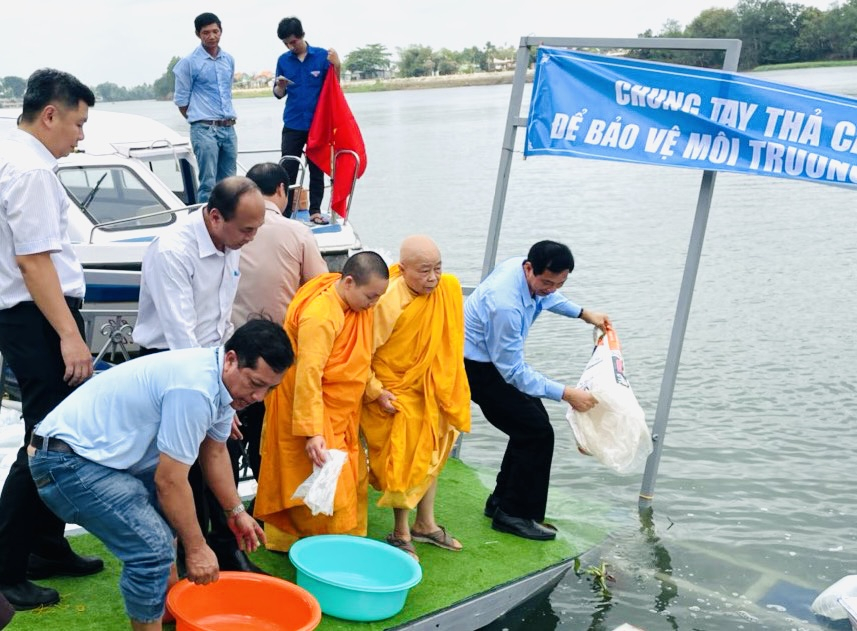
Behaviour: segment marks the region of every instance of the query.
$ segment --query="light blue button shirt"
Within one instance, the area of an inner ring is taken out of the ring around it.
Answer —
[[[477,287],[467,298],[464,305],[465,337],[464,357],[470,360],[493,363],[505,381],[526,394],[537,397],[561,401],[564,389],[563,385],[546,377],[529,366],[524,359],[524,344],[531,326],[541,312],[545,310],[578,319],[583,309],[557,292],[544,296],[531,296],[522,265],[526,258],[520,257],[502,262]]]
[[[217,120],[237,118],[232,102],[232,85],[235,65],[233,57],[219,48],[217,56],[212,58],[201,44],[188,56],[180,60],[173,68],[175,79],[174,102],[178,107],[187,107],[187,118],[190,123],[202,120]]]
[[[200,444],[206,436],[224,443],[230,434],[234,411],[231,407],[232,398],[222,380],[224,348],[187,349],[153,354],[122,363],[92,378],[74,391],[37,425],[35,435],[62,439],[80,456],[111,468],[139,472],[156,466],[161,452],[187,465],[192,465],[198,455]]]

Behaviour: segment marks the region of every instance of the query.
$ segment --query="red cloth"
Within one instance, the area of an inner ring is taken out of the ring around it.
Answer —
[[[338,152],[344,150],[352,150],[358,154],[360,161],[357,177],[362,176],[366,168],[366,151],[360,130],[341,89],[335,70],[331,66],[327,73],[314,114],[306,145],[306,156],[326,174],[331,176],[333,156]],[[354,158],[351,154],[344,154],[337,157],[335,177],[333,181],[331,208],[344,218],[356,166]]]

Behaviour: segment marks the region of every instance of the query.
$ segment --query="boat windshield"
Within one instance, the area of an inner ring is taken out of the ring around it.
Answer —
[[[59,168],[58,175],[72,202],[80,208],[94,224],[124,220],[120,223],[102,227],[106,231],[119,231],[131,229],[166,225],[174,221],[175,215],[169,214],[142,219],[138,217],[169,209],[168,205],[155,194],[132,170],[119,166],[71,166]]]

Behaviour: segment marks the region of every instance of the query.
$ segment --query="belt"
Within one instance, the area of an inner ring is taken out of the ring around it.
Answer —
[[[83,306],[84,302],[83,299],[65,296],[65,300],[70,309],[75,309],[80,310]]]
[[[226,127],[230,127],[236,125],[236,119],[221,119],[217,120],[197,120],[190,124],[204,124],[213,126]]]
[[[47,450],[60,453],[73,454],[76,452],[66,443],[58,438],[50,437],[46,438],[36,434],[33,434],[31,438],[30,445],[37,450],[41,450],[47,441]]]

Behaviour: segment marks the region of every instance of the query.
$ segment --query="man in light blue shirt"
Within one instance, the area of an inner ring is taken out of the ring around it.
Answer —
[[[189,122],[191,127],[190,136],[199,169],[199,187],[196,202],[206,202],[215,183],[225,178],[236,174],[237,148],[237,139],[235,131],[236,115],[232,102],[232,84],[235,68],[234,58],[218,46],[222,32],[221,22],[214,13],[203,13],[195,18],[195,32],[201,43],[190,55],[180,60],[173,68],[175,79],[174,101],[180,112]]]
[[[493,519],[492,528],[536,541],[556,538],[556,529],[544,524],[554,440],[553,429],[541,398],[566,401],[575,409],[582,411],[590,410],[597,402],[590,393],[549,379],[529,366],[524,359],[524,344],[531,326],[542,311],[547,310],[603,328],[610,325],[608,315],[586,310],[557,293],[574,267],[574,259],[568,246],[552,241],[541,241],[532,246],[527,257],[510,259],[497,266],[466,299],[464,307],[465,331],[465,366],[471,389],[471,399],[477,403],[488,421],[510,437],[493,492],[486,501],[485,514]]]
[[[159,629],[169,583],[176,581],[174,531],[184,546],[187,579],[202,585],[218,579],[218,562],[199,526],[187,473],[197,458],[202,464],[206,480],[228,517],[228,522],[241,550],[255,550],[265,537],[259,524],[246,512],[236,490],[226,443],[235,411],[262,400],[280,381],[295,357],[282,326],[265,319],[253,319],[240,327],[223,347],[184,349],[149,355],[120,364],[88,381],[57,406],[35,429],[28,448],[30,471],[43,502],[62,519],[80,525],[100,539],[123,563],[120,588],[133,629]]]

